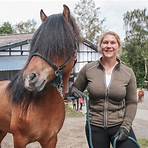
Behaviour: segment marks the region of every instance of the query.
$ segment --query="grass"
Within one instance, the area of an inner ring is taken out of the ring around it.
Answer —
[[[140,143],[141,148],[148,148],[148,139],[138,139],[139,145]]]
[[[74,110],[70,107],[67,105],[65,105],[66,111],[66,117],[80,117],[84,116],[82,113]]]

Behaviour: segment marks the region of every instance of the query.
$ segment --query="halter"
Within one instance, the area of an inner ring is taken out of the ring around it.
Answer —
[[[48,62],[48,66],[49,64],[54,70],[56,77],[52,82],[51,80],[51,84],[55,87],[56,87],[57,90],[63,98],[64,94],[63,87],[64,89],[63,77],[64,69],[69,62],[70,62],[73,57],[74,56],[69,56],[62,65],[58,66],[55,64],[49,59],[47,59],[44,57],[39,53],[32,53],[30,57],[30,61],[33,56],[37,56],[44,60],[47,64]],[[76,61],[75,61],[73,66],[75,65]]]

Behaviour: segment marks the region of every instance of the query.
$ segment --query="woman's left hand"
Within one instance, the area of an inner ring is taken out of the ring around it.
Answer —
[[[127,139],[129,135],[129,133],[127,129],[123,127],[122,128],[121,126],[117,132],[114,137],[116,138],[117,136],[117,141],[123,141]]]

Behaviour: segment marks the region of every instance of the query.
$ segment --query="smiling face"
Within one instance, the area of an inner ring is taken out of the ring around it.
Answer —
[[[119,52],[120,44],[119,38],[117,38],[118,36],[117,37],[113,34],[106,34],[102,39],[100,43],[100,46],[103,57],[108,58],[116,58]]]

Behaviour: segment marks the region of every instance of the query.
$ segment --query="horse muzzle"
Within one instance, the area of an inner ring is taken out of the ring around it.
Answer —
[[[28,91],[33,92],[39,92],[43,90],[44,89],[46,84],[47,84],[48,80],[46,79],[40,79],[39,75],[35,73],[32,73],[28,75],[24,78],[24,86]]]

